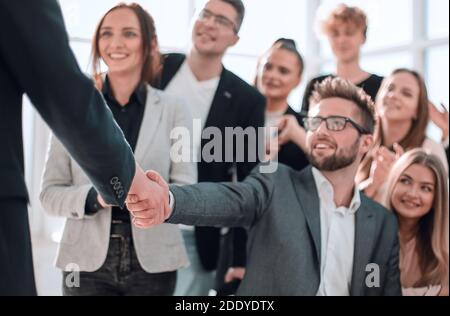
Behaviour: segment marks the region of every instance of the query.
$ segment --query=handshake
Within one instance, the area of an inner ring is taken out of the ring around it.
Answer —
[[[156,171],[148,171],[145,173],[137,166],[136,174],[126,200],[127,207],[131,214],[133,224],[140,229],[144,229],[159,225],[165,222],[170,216],[172,211],[169,204],[169,186],[161,176]]]

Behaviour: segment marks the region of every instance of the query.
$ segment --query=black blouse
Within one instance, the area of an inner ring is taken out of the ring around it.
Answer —
[[[378,91],[384,78],[373,74],[371,76],[357,85],[357,86],[361,88],[371,97],[374,102]],[[327,78],[331,77],[335,78],[337,76],[329,74],[330,75],[320,76],[315,78],[310,81],[307,86],[304,95],[302,105],[302,113],[307,113],[309,110],[309,100],[312,95],[313,90],[316,83],[320,83]]]

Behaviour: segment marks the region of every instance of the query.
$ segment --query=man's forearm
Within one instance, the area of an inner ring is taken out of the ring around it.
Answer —
[[[250,226],[255,218],[255,213],[256,205],[252,205],[251,201],[245,198],[246,192],[240,192],[238,185],[228,185],[213,183],[203,183],[195,185],[181,187],[173,186],[170,187],[171,201],[170,201],[172,212],[167,221],[168,223],[192,225],[195,226],[243,227]]]

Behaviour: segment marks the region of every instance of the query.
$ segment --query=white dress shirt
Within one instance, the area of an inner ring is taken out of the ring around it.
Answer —
[[[202,81],[198,81],[191,69],[186,59],[165,90],[166,92],[183,100],[185,104],[187,104],[191,113],[193,120],[200,120],[202,130],[203,130],[210,111],[213,100],[219,85],[220,77],[216,77],[209,80]],[[202,131],[194,131],[194,125],[193,128],[193,135],[198,137],[191,140],[193,144],[192,148],[197,155],[198,159],[201,157],[201,135]],[[183,225],[179,225],[180,229],[192,231],[195,229],[191,226]]]
[[[216,77],[209,80],[202,81],[198,81],[186,60],[170,82],[165,90],[168,93],[184,100],[184,103],[188,105],[193,118],[201,121],[202,130],[206,123],[212,103],[218,87],[220,79],[220,77]],[[201,134],[198,134],[199,138],[192,140],[194,145],[193,147],[196,153],[200,154],[201,138]]]
[[[355,189],[353,197],[349,208],[343,207],[336,207],[334,200],[334,193],[332,185],[323,175],[318,169],[312,168],[313,175],[320,199],[321,244],[321,265],[320,269],[321,279],[317,296],[349,296],[352,277],[353,262],[354,256],[355,228],[355,214],[361,204],[360,195],[359,191]]]

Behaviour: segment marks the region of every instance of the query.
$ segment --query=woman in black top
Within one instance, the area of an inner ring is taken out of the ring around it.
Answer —
[[[326,78],[330,76],[337,76],[347,80],[364,89],[365,92],[375,100],[376,95],[381,85],[383,78],[374,74],[371,74],[360,68],[360,55],[361,47],[366,43],[367,27],[367,18],[365,13],[360,9],[356,7],[350,7],[344,4],[340,4],[321,24],[322,32],[326,35],[328,39],[337,62],[336,69],[336,73],[317,77],[311,80],[307,86],[304,96],[302,106],[302,112],[308,113],[309,107],[309,99],[316,83],[321,82]]]
[[[266,138],[269,156],[273,157],[277,153],[276,160],[297,170],[301,170],[309,164],[309,163],[302,149],[293,142],[288,142],[282,145],[278,148],[270,148],[270,139],[278,135],[270,135],[270,128],[282,128],[287,115],[296,120],[298,124],[303,125],[301,115],[291,108],[288,103],[288,98],[290,94],[300,83],[304,67],[303,57],[299,53],[293,40],[281,38],[275,42],[271,48],[262,57],[258,66],[258,71],[255,84],[260,92],[265,96],[267,101],[266,116]]]

